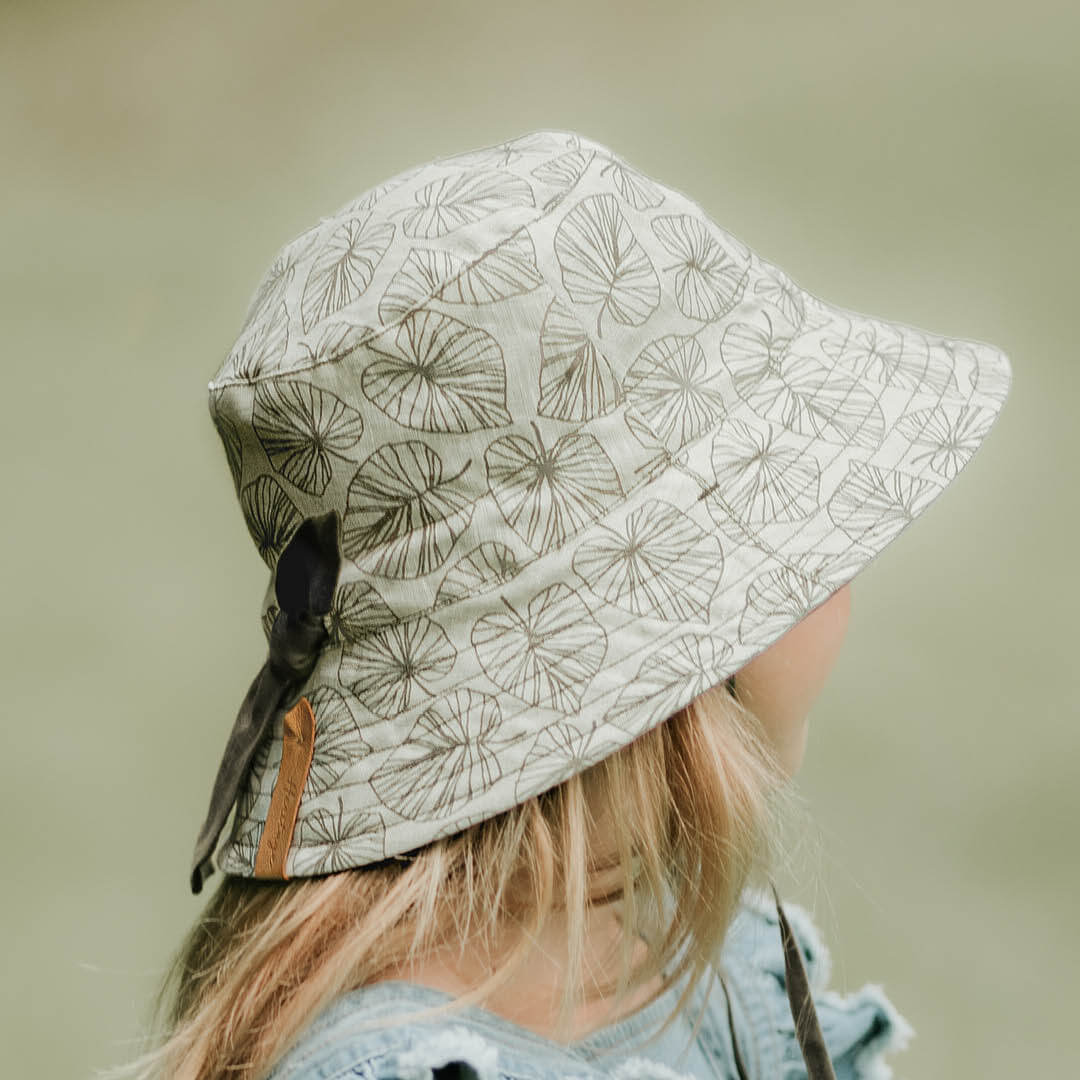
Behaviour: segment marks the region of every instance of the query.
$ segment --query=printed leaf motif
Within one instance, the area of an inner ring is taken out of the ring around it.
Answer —
[[[804,295],[801,289],[784,274],[775,267],[770,267],[764,275],[756,280],[753,290],[754,294],[778,310],[783,318],[793,330],[803,326],[805,319],[805,310]]]
[[[941,486],[928,479],[852,461],[848,474],[828,502],[828,513],[833,522],[854,540],[878,551],[894,539],[941,490]]]
[[[575,712],[580,708],[582,695],[599,669],[606,652],[606,635],[580,597],[567,585],[559,583],[536,594],[530,601],[524,615],[505,600],[506,612],[494,612],[478,619],[472,629],[471,640],[483,670],[500,688],[533,705],[544,705],[560,711]]]
[[[642,727],[641,713],[668,718],[688,702],[706,691],[717,679],[732,650],[731,644],[687,633],[674,639],[659,650],[651,652],[641,665],[635,677],[622,691],[605,719],[630,731]]]
[[[279,368],[287,352],[289,339],[288,328],[289,322],[286,304],[282,302],[268,315],[256,322],[241,334],[227,361],[224,374],[240,380],[253,381],[263,375]]]
[[[358,642],[374,631],[397,621],[397,617],[372,585],[365,581],[352,581],[340,585],[336,590],[328,617],[330,642],[336,645],[345,642]]]
[[[446,252],[423,248],[412,248],[403,263],[395,273],[379,303],[378,313],[382,322],[387,325],[395,323],[416,307],[421,306],[459,272],[464,264],[462,260]]]
[[[844,372],[822,365],[815,357],[790,355],[790,338],[773,334],[773,324],[766,314],[764,326],[747,323],[732,324],[725,330],[721,343],[721,353],[738,393],[758,415],[801,434],[839,443],[876,448],[884,438],[884,418],[876,398],[869,389]]]
[[[440,626],[427,618],[420,617],[376,631],[358,642],[344,645],[339,668],[340,681],[350,686],[369,710],[379,716],[388,717],[408,709],[418,694],[430,696],[434,685],[452,669],[456,656],[456,650]]]
[[[309,494],[322,495],[332,476],[331,456],[342,458],[357,444],[363,432],[361,414],[330,392],[299,381],[259,382],[254,390],[253,427],[273,467],[299,489]]]
[[[694,336],[670,334],[652,342],[643,349],[624,378],[623,387],[628,403],[637,410],[655,433],[669,448],[678,449],[697,438],[717,424],[725,412],[723,397],[718,385],[719,366],[710,376],[704,350]]]
[[[390,222],[374,222],[369,215],[344,221],[331,235],[314,260],[306,282],[301,303],[303,325],[305,332],[354,301],[368,288],[378,265],[392,241],[395,228]]]
[[[299,510],[278,483],[270,475],[263,474],[243,488],[240,498],[243,514],[250,533],[258,548],[260,556],[272,568],[286,543],[302,520]]]
[[[338,359],[360,346],[377,332],[367,325],[349,321],[344,317],[338,320],[329,320],[319,325],[316,331],[305,340],[300,341],[298,345],[304,351],[306,365],[313,366]]]
[[[222,857],[221,870],[226,873],[240,873],[246,876],[253,874],[256,855],[263,829],[263,823],[259,818],[251,819],[236,814],[228,846]]]
[[[534,423],[535,443],[523,435],[505,436],[494,441],[485,452],[488,484],[501,512],[513,529],[538,553],[545,553],[558,547],[586,523],[601,515],[622,496],[622,488],[614,466],[594,436],[578,432],[565,434],[549,449],[544,444],[538,428]]]
[[[388,194],[401,186],[414,176],[424,170],[425,165],[418,165],[366,191],[341,208],[333,217],[354,216],[364,212],[370,212]]]
[[[634,408],[627,408],[623,415],[627,427],[636,440],[644,447],[652,452],[652,456],[635,468],[634,472],[641,478],[641,482],[652,479],[665,469],[671,467],[682,455],[668,449]]]
[[[378,357],[363,369],[361,389],[374,404],[403,426],[427,431],[459,433],[504,425],[511,420],[506,407],[506,376],[501,347],[487,332],[431,310],[419,310],[407,316],[397,328],[394,353],[369,345],[369,350]]]
[[[734,307],[744,290],[748,274],[748,257],[736,257],[713,236],[702,221],[688,215],[670,215],[653,219],[652,228],[658,240],[679,261],[663,269],[675,272],[675,298],[680,310],[689,318],[707,321],[723,316]]]
[[[827,598],[831,591],[820,582],[788,566],[782,566],[757,577],[748,588],[746,605],[739,622],[739,641],[746,642],[748,633],[752,632],[756,642],[774,639],[787,631]]]
[[[294,875],[303,876],[336,872],[382,857],[381,833],[383,823],[376,812],[368,810],[345,811],[342,799],[339,795],[336,811],[325,807],[318,808],[298,820],[298,845],[294,855]]]
[[[928,464],[930,469],[947,480],[952,480],[971,457],[988,433],[995,419],[995,413],[990,409],[967,404],[956,409],[927,409],[905,414],[896,425],[898,431],[924,449],[922,453],[912,455],[911,464],[923,466]]]
[[[588,168],[595,156],[595,152],[591,150],[574,150],[558,156],[532,169],[532,175],[542,182],[567,189],[575,185]]]
[[[241,332],[247,329],[257,318],[262,318],[268,310],[279,310],[284,306],[289,288],[296,273],[297,266],[307,259],[314,247],[322,223],[306,231],[281,251],[264,277],[251,301]]]
[[[822,351],[860,380],[869,380],[884,385],[893,385],[909,391],[924,390],[928,386],[940,394],[956,389],[953,367],[931,351],[925,338],[911,330],[906,336],[901,330],[883,323],[865,320],[868,324],[855,330],[847,319],[837,331],[838,321],[834,319],[830,324],[832,332],[824,335],[820,346]]]
[[[332,788],[352,764],[368,754],[371,748],[364,738],[344,696],[332,686],[319,686],[307,695],[316,720],[314,751],[303,795],[305,799],[316,796]]]
[[[521,568],[516,556],[510,548],[498,541],[488,541],[481,544],[460,559],[446,574],[436,594],[434,606],[438,607],[465,599],[504,583],[516,576]]]
[[[639,614],[655,614],[668,620],[706,619],[712,597],[721,579],[723,560],[718,540],[673,506],[659,500],[650,500],[629,515],[621,532],[599,525],[574,554],[573,570],[593,593],[610,603]]]
[[[663,203],[665,195],[662,189],[646,176],[623,163],[612,161],[601,170],[603,175],[610,175],[613,183],[624,199],[632,204],[639,211],[657,207]]]
[[[498,700],[490,695],[470,690],[458,690],[448,697],[440,699],[421,713],[405,740],[370,778],[371,787],[382,803],[403,817],[418,821],[449,813],[492,785],[500,778],[502,772],[492,739],[498,732],[502,717]]]
[[[534,203],[532,189],[527,181],[511,173],[498,171],[470,171],[433,181],[415,193],[416,208],[407,211],[403,224],[404,233],[411,238],[433,239],[512,207],[532,207]]]
[[[816,460],[806,449],[806,442],[782,429],[771,426],[762,434],[739,421],[732,421],[714,436],[711,461],[715,477],[715,488],[709,495],[710,502],[727,508],[737,521],[752,524],[796,521],[807,517],[817,511],[821,469]]]
[[[527,232],[521,230],[488,252],[458,275],[449,280],[438,293],[438,298],[448,303],[469,304],[475,305],[492,302],[527,293],[541,285],[544,280],[537,266],[535,249],[531,238]]]
[[[541,368],[539,376],[540,396],[537,410],[540,415],[563,420],[585,421],[610,412],[622,400],[622,391],[615,374],[606,358],[596,347],[570,309],[556,297],[551,302],[546,312],[540,335]]]
[[[541,729],[535,738],[521,765],[515,787],[515,800],[520,801],[570,776],[581,772],[594,762],[590,751],[596,741],[597,727],[582,731],[564,722],[556,721]]]
[[[362,463],[350,482],[343,522],[342,544],[344,553],[361,567],[381,576],[395,578],[418,578],[441,566],[472,515],[469,491],[461,479],[472,461],[467,461],[456,474],[444,478],[441,457],[424,442],[408,441],[383,445]]]
[[[565,288],[575,302],[586,304],[600,303],[596,327],[597,337],[602,337],[602,318],[606,312],[620,324],[640,326],[658,306],[660,295],[659,281],[652,264],[619,209],[617,199],[611,194],[584,198],[566,215],[556,230],[554,244]]]

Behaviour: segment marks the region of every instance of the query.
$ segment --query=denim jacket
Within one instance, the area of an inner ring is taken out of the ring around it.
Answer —
[[[702,980],[692,1002],[658,1040],[645,1043],[670,1013],[684,983],[679,982],[646,1007],[569,1045],[555,1043],[483,1008],[470,1006],[453,1015],[358,1030],[358,1023],[442,1003],[452,998],[446,992],[402,981],[385,981],[342,995],[314,1021],[270,1075],[270,1080],[657,1080],[736,1080],[732,1030],[749,1080],[804,1080],[806,1074],[785,989],[785,966],[777,913],[763,896],[747,890],[726,938],[717,972],[724,979]],[[867,985],[853,994],[841,995],[826,989],[831,959],[806,911],[795,904],[783,906],[804,961],[821,1029],[838,1080],[887,1080],[893,1073],[884,1060],[885,1052],[904,1048],[913,1031],[877,985]],[[733,1020],[729,1026],[727,991]]]

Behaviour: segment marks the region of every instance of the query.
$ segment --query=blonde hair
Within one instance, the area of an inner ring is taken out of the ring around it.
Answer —
[[[111,1075],[166,1076],[180,1080],[258,1080],[272,1068],[313,1018],[335,998],[446,947],[486,949],[509,929],[518,943],[481,984],[425,1015],[482,1003],[521,972],[533,939],[557,910],[567,923],[565,976],[557,1025],[560,1033],[582,1001],[614,991],[616,1003],[660,975],[662,986],[644,1004],[649,1004],[685,974],[690,976],[661,1032],[685,1006],[701,979],[711,971],[744,887],[773,863],[786,778],[756,719],[721,683],[596,765],[502,813],[401,857],[320,877],[275,883],[226,876],[176,954],[157,1000],[159,1014],[167,1007],[166,1028],[158,1048]],[[632,970],[635,934],[622,934],[617,981],[587,996],[582,969],[587,915],[601,905],[618,902],[623,926],[635,929],[648,946],[644,962]],[[616,890],[597,897],[594,885],[604,873],[617,879]]]

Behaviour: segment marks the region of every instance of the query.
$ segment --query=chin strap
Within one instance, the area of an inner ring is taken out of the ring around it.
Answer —
[[[780,901],[776,888],[772,886],[779,920],[785,960],[785,985],[795,1026],[796,1035],[806,1067],[808,1080],[837,1080],[829,1058],[825,1042],[811,997],[808,978],[800,950]],[[737,1072],[739,1080],[750,1080],[738,1046],[731,1005],[731,994],[724,984],[728,1021]]]

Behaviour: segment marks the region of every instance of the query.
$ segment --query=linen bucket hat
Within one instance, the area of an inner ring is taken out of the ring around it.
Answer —
[[[363,193],[283,247],[254,294],[242,331],[209,387],[209,404],[250,534],[272,574],[260,610],[270,652],[235,721],[194,858],[191,887],[198,892],[229,812],[236,811],[218,866],[248,878],[309,876],[367,864],[410,850],[505,810],[611,754],[750,661],[867,565],[942,493],[986,437],[1010,390],[1011,364],[1000,349],[845,310],[815,297],[724,229],[687,195],[639,171],[604,145],[573,132],[539,131],[414,167]]]

